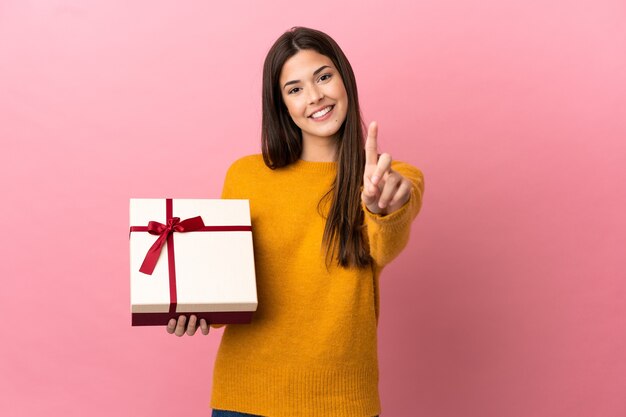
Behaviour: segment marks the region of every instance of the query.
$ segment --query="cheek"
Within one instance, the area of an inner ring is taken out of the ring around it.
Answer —
[[[347,116],[348,108],[348,103],[347,98],[344,98],[341,108],[341,112],[337,114],[337,118],[336,116],[335,118],[338,123],[342,123],[346,120]]]
[[[341,103],[341,111],[335,119],[339,122],[343,122],[346,118],[348,109],[348,100],[347,93],[342,83],[336,90],[336,96]]]
[[[285,110],[290,114],[291,114],[291,111],[290,106],[288,100],[287,101],[283,95],[282,100],[283,104],[282,104]]]
[[[290,116],[295,117],[296,117],[300,116],[301,112],[301,106],[296,102],[292,100],[288,100],[290,101],[284,101],[287,110]]]

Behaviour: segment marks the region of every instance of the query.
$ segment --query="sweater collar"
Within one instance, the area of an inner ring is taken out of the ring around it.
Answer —
[[[297,161],[285,167],[287,169],[299,172],[315,174],[332,174],[336,173],[337,167],[337,162],[320,162],[306,161],[299,158]]]

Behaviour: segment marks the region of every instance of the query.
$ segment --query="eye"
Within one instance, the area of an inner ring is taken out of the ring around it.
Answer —
[[[319,78],[320,81],[324,81],[332,77],[332,74],[328,73],[323,75]]]
[[[298,87],[297,87],[290,89],[288,92],[288,94],[292,94],[296,92],[301,88]]]

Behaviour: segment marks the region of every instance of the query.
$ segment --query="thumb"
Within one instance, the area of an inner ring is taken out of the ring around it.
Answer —
[[[370,179],[366,176],[364,179],[364,183],[363,190],[361,196],[363,203],[372,211],[371,207],[377,207],[377,203],[379,196],[379,191],[378,187],[373,184]]]

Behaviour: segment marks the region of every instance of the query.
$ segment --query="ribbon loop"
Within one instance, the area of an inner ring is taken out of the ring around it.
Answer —
[[[167,225],[154,221],[150,221],[148,225],[148,232],[153,235],[159,235],[157,239],[148,251],[140,268],[140,272],[144,273],[148,275],[152,275],[163,248],[169,235],[174,232],[180,232],[180,233],[196,231],[204,227],[204,224],[201,215],[181,221],[179,217],[173,217],[167,220]]]

